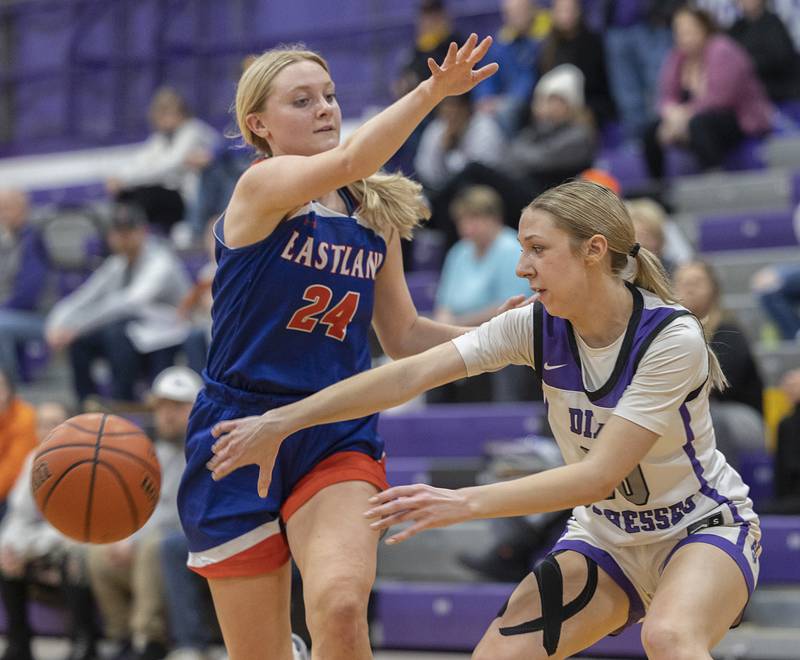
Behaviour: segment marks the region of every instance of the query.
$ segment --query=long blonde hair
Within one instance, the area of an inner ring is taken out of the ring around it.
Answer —
[[[599,233],[607,239],[611,260],[611,269],[613,274],[621,277],[628,264],[628,256],[635,251],[636,273],[633,284],[654,294],[666,303],[673,303],[677,301],[668,277],[658,257],[648,250],[640,246],[634,251],[636,243],[633,223],[629,213],[621,199],[608,188],[588,181],[579,180],[565,183],[548,190],[533,200],[526,209],[546,211],[553,219],[556,225],[571,237],[573,248],[577,251],[584,241]],[[722,390],[728,384],[713,350],[708,345],[709,365],[709,377],[713,386]]]
[[[413,231],[422,221],[430,217],[430,210],[423,199],[421,185],[399,174],[393,174],[380,171],[367,178],[352,182],[347,186],[357,202],[359,217],[377,233],[388,238],[394,230],[403,238],[411,238]],[[328,63],[317,53],[306,49],[301,45],[279,47],[266,51],[252,61],[243,73],[237,86],[235,106],[236,119],[242,139],[267,158],[273,155],[268,142],[250,129],[245,121],[248,115],[263,110],[273,88],[273,82],[278,73],[291,64],[304,61],[314,62],[330,74]]]

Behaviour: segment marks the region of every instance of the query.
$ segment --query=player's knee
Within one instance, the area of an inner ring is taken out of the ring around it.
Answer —
[[[642,631],[642,642],[648,656],[652,660],[679,660],[683,658],[697,657],[698,647],[702,646],[686,625],[682,626],[677,622],[669,620],[645,620]]]
[[[307,594],[306,610],[310,619],[309,624],[317,627],[334,626],[338,629],[353,627],[366,618],[367,603],[369,591],[362,588],[358,581],[344,577],[329,580]]]

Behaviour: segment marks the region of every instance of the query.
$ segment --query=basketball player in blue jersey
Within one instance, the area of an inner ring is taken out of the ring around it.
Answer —
[[[287,660],[293,655],[289,621],[290,553],[296,561],[304,580],[307,620],[317,657],[353,660],[370,658],[366,606],[374,577],[378,532],[363,524],[362,513],[370,497],[387,486],[375,416],[319,427],[289,437],[272,458],[268,472],[248,466],[223,482],[214,482],[205,466],[211,455],[211,428],[216,422],[256,414],[294,401],[370,367],[367,333],[372,322],[386,352],[393,358],[416,354],[466,331],[418,317],[403,277],[400,243],[426,213],[418,185],[398,175],[375,174],[438,102],[448,95],[465,93],[497,70],[496,63],[476,68],[492,42],[473,35],[460,48],[453,43],[441,65],[430,62],[432,77],[339,143],[341,115],[327,65],[318,54],[300,50],[274,49],[257,58],[242,75],[236,95],[237,120],[244,139],[265,156],[241,176],[227,210],[215,225],[217,271],[213,284],[213,330],[204,387],[192,412],[186,448],[187,466],[180,488],[179,508],[189,547],[189,567],[208,578],[229,656],[233,660]]]
[[[573,508],[573,516],[550,554],[519,585],[481,640],[472,657],[486,659],[568,657],[644,616],[643,643],[650,659],[711,658],[709,651],[739,619],[757,580],[760,530],[745,484],[716,449],[708,403],[709,388],[724,386],[724,378],[697,319],[676,303],[657,258],[635,242],[633,225],[620,199],[607,189],[586,181],[565,183],[538,196],[521,215],[518,236],[522,250],[517,269],[538,295],[537,303],[504,313],[473,331],[423,353],[353,377],[301,401],[258,417],[217,424],[210,468],[222,484],[237,467],[254,463],[266,470],[285,435],[313,425],[358,417],[406,401],[431,387],[514,363],[534,366],[543,382],[549,421],[567,465],[509,482],[455,490],[419,485],[394,487],[371,498],[372,508],[365,514],[374,530],[410,522],[386,542],[398,543],[421,531],[471,519],[522,515]]]

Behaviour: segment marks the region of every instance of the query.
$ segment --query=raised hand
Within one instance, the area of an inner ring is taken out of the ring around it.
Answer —
[[[530,296],[526,296],[523,294],[519,294],[510,297],[499,307],[495,313],[495,317],[509,310],[524,307],[536,301],[538,297],[538,294],[534,294]]]
[[[473,32],[459,49],[455,42],[451,42],[446,56],[440,66],[432,58],[428,58],[428,65],[432,75],[430,82],[436,93],[442,97],[461,94],[470,90],[482,81],[494,74],[499,68],[498,63],[490,63],[476,70],[474,68],[486,54],[492,43],[492,37],[486,37],[478,45],[478,36]]]
[[[259,467],[259,473],[257,489],[260,497],[267,497],[275,460],[281,443],[286,436],[277,430],[277,425],[271,422],[270,413],[260,416],[255,416],[219,422],[212,428],[212,436],[217,439],[211,448],[214,455],[205,466],[212,471],[213,480],[220,480],[235,470],[246,465],[254,464]]]
[[[373,496],[369,501],[373,508],[365,512],[364,516],[369,519],[376,519],[369,525],[376,530],[386,529],[393,525],[405,522],[414,523],[386,540],[386,544],[395,544],[406,540],[424,530],[446,526],[471,519],[472,515],[465,496],[461,491],[438,488],[423,484],[393,487]]]

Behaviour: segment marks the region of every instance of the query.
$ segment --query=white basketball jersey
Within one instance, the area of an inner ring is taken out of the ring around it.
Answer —
[[[540,303],[524,317],[516,311],[490,321],[472,334],[455,340],[471,374],[499,367],[504,349],[506,362],[520,363],[523,354],[541,376],[550,426],[567,464],[581,461],[609,419],[615,413],[661,436],[632,473],[605,499],[574,508],[575,519],[611,545],[640,545],[666,540],[721,506],[729,510],[733,522],[742,523],[743,536],[753,515],[746,485],[716,449],[708,402],[708,363],[705,340],[699,322],[679,305],[668,305],[649,292],[630,286],[634,308],[624,336],[607,348],[590,349],[577,338],[569,321],[549,315]],[[533,346],[522,346],[524,324],[533,329]],[[509,344],[503,349],[496,349],[496,343]],[[600,382],[591,382],[599,374],[603,374]]]
[[[705,367],[695,371],[697,382],[686,382],[684,399],[670,411],[652,410],[653,421],[641,416],[648,413],[641,396],[629,391],[642,361],[658,335],[681,317],[688,317],[689,333],[694,329],[697,345],[706,348],[700,324],[678,305],[667,305],[650,293],[631,287],[635,302],[632,315],[618,351],[611,376],[593,392],[587,389],[583,376],[582,360],[571,325],[563,319],[549,316],[541,307],[541,357],[535,356],[540,365],[549,423],[567,463],[581,461],[612,414],[617,414],[659,433],[660,437],[638,466],[605,500],[574,509],[574,515],[579,522],[616,545],[639,544],[665,540],[723,504],[729,507],[734,520],[740,519],[737,503],[749,511],[748,488],[716,449],[708,402],[707,360],[703,360]],[[627,394],[639,400],[629,404]]]

